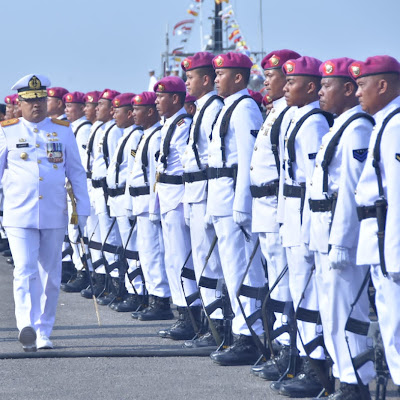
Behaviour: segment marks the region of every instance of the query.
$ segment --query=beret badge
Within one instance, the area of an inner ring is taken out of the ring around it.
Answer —
[[[278,56],[274,55],[268,60],[270,61],[270,65],[273,66],[277,66],[279,64],[280,58]]]
[[[218,67],[222,67],[224,62],[223,58],[220,56],[219,56],[215,59],[215,63]]]

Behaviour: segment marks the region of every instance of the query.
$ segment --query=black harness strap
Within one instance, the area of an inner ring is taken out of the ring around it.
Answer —
[[[78,132],[80,129],[81,128],[86,125],[90,125],[88,124],[92,125],[91,121],[85,120],[87,121],[82,122],[77,128],[74,132],[75,137],[76,137]]]
[[[161,162],[163,163],[165,170],[167,167],[167,158],[169,154],[170,149],[170,145],[173,133],[175,132],[176,126],[177,125],[179,121],[183,120],[184,118],[188,118],[192,119],[193,117],[192,115],[188,114],[180,114],[180,115],[176,117],[169,127],[164,140],[163,147],[163,154],[161,158]]]
[[[119,169],[121,164],[123,160],[123,155],[126,144],[133,132],[137,131],[138,130],[143,130],[143,127],[139,126],[138,126],[133,129],[133,130],[129,132],[123,140],[119,148],[116,161],[116,168],[115,179],[116,187],[118,187],[119,179]]]
[[[103,150],[103,155],[106,166],[108,169],[109,163],[109,156],[108,141],[108,137],[109,133],[111,130],[116,124],[116,122],[109,127],[105,133],[102,146]]]
[[[198,151],[197,145],[200,133],[200,129],[202,120],[205,112],[209,105],[215,100],[222,102],[223,102],[222,98],[216,95],[212,95],[206,102],[200,111],[195,123],[194,127],[193,136],[193,142],[192,147],[195,157],[198,168],[201,170],[202,168]]]
[[[88,143],[87,150],[88,159],[87,160],[87,173],[91,173],[90,166],[90,161],[91,153],[93,149],[94,140],[97,132],[99,128],[103,126],[105,123],[104,121],[103,123],[96,127],[96,128],[90,138]]]
[[[278,176],[280,176],[280,169],[279,148],[279,139],[280,129],[285,115],[290,108],[290,106],[287,106],[279,115],[278,117],[272,125],[270,134],[271,146],[273,154],[275,159],[275,163],[277,168]]]
[[[332,127],[334,120],[333,115],[318,108],[314,108],[299,119],[291,133],[289,138],[287,142],[288,158],[288,168],[289,166],[288,172],[291,179],[294,180],[294,177],[292,165],[296,162],[295,143],[296,136],[301,127],[306,120],[311,116],[317,114],[322,114],[326,119],[328,123],[329,127]]]
[[[322,162],[323,176],[323,193],[326,194],[328,193],[328,184],[329,166],[333,158],[335,151],[346,128],[355,120],[360,118],[364,118],[371,122],[372,126],[376,125],[374,119],[369,115],[365,113],[360,112],[353,115],[348,119],[343,124],[332,138],[328,144],[325,152],[324,159]]]
[[[148,186],[149,185],[148,178],[147,169],[149,161],[148,158],[148,149],[150,141],[153,136],[157,131],[161,130],[162,126],[161,125],[159,126],[153,130],[144,143],[142,151],[142,159],[141,157],[142,165],[142,169],[144,177],[145,184]]]

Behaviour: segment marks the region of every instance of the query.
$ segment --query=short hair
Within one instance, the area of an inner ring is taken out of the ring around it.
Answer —
[[[216,78],[216,74],[214,68],[210,66],[211,67],[202,67],[194,69],[199,76],[202,77],[206,75],[207,75],[213,83]]]
[[[232,68],[233,73],[236,74],[241,74],[246,85],[247,86],[249,82],[250,78],[250,69],[246,68]]]
[[[180,103],[181,106],[184,106],[186,95],[186,93],[180,92],[175,92],[177,93],[172,93],[172,95],[174,94],[178,95],[178,96]]]

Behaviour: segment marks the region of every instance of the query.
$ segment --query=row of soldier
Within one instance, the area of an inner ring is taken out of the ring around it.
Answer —
[[[216,56],[202,52],[182,61],[186,82],[177,77],[166,77],[155,83],[154,92],[122,93],[107,89],[102,92],[70,93],[59,88],[48,88],[48,102],[58,102],[58,112],[48,108],[49,116],[69,119],[77,141],[82,163],[86,170],[91,209],[85,231],[90,252],[92,283],[89,287],[88,266],[82,260],[78,230],[71,227],[69,234],[77,274],[61,287],[67,292],[78,292],[90,299],[94,291],[98,304],[109,305],[116,311],[134,311],[131,316],[143,321],[174,319],[169,300],[177,307],[179,318],[173,325],[158,332],[161,337],[187,341],[185,347],[217,346],[226,332],[226,319],[232,319],[233,343],[211,353],[211,360],[222,365],[255,364],[262,353],[258,339],[268,329],[258,313],[268,288],[275,321],[269,332],[282,332],[270,345],[275,357],[251,368],[253,374],[274,382],[271,387],[284,396],[315,396],[326,389],[332,399],[364,399],[369,397],[368,384],[376,375],[372,361],[355,370],[352,358],[367,350],[367,338],[356,329],[350,330],[346,324],[350,316],[361,324],[369,322],[368,285],[363,285],[370,273],[376,292],[376,305],[389,369],[395,384],[400,385],[400,323],[396,310],[400,292],[398,259],[397,210],[400,198],[396,183],[396,172],[400,165],[400,144],[395,132],[399,124],[400,63],[388,56],[370,57],[364,62],[343,58],[323,62],[288,50],[277,50],[267,55],[262,61],[268,98],[272,106],[264,122],[259,108],[247,89],[252,61],[238,52]],[[296,310],[297,336],[286,329],[289,303]],[[333,362],[333,376],[341,382],[335,393],[327,380],[327,353]],[[184,109],[187,93],[196,99],[194,116]],[[230,307],[220,307],[219,299],[225,286]],[[208,318],[208,331],[202,330],[202,309]],[[285,375],[289,364],[294,368]],[[146,292],[151,297],[146,305]]]

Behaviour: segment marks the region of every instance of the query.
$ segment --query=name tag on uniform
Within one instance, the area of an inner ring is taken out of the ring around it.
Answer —
[[[47,143],[47,157],[49,162],[54,163],[59,163],[63,162],[63,148],[62,143],[56,143],[52,142],[54,143]]]
[[[19,148],[25,148],[29,147],[29,144],[27,143],[20,143],[16,144],[16,147]]]
[[[317,153],[309,153],[308,156],[309,159],[312,160],[316,158]]]

